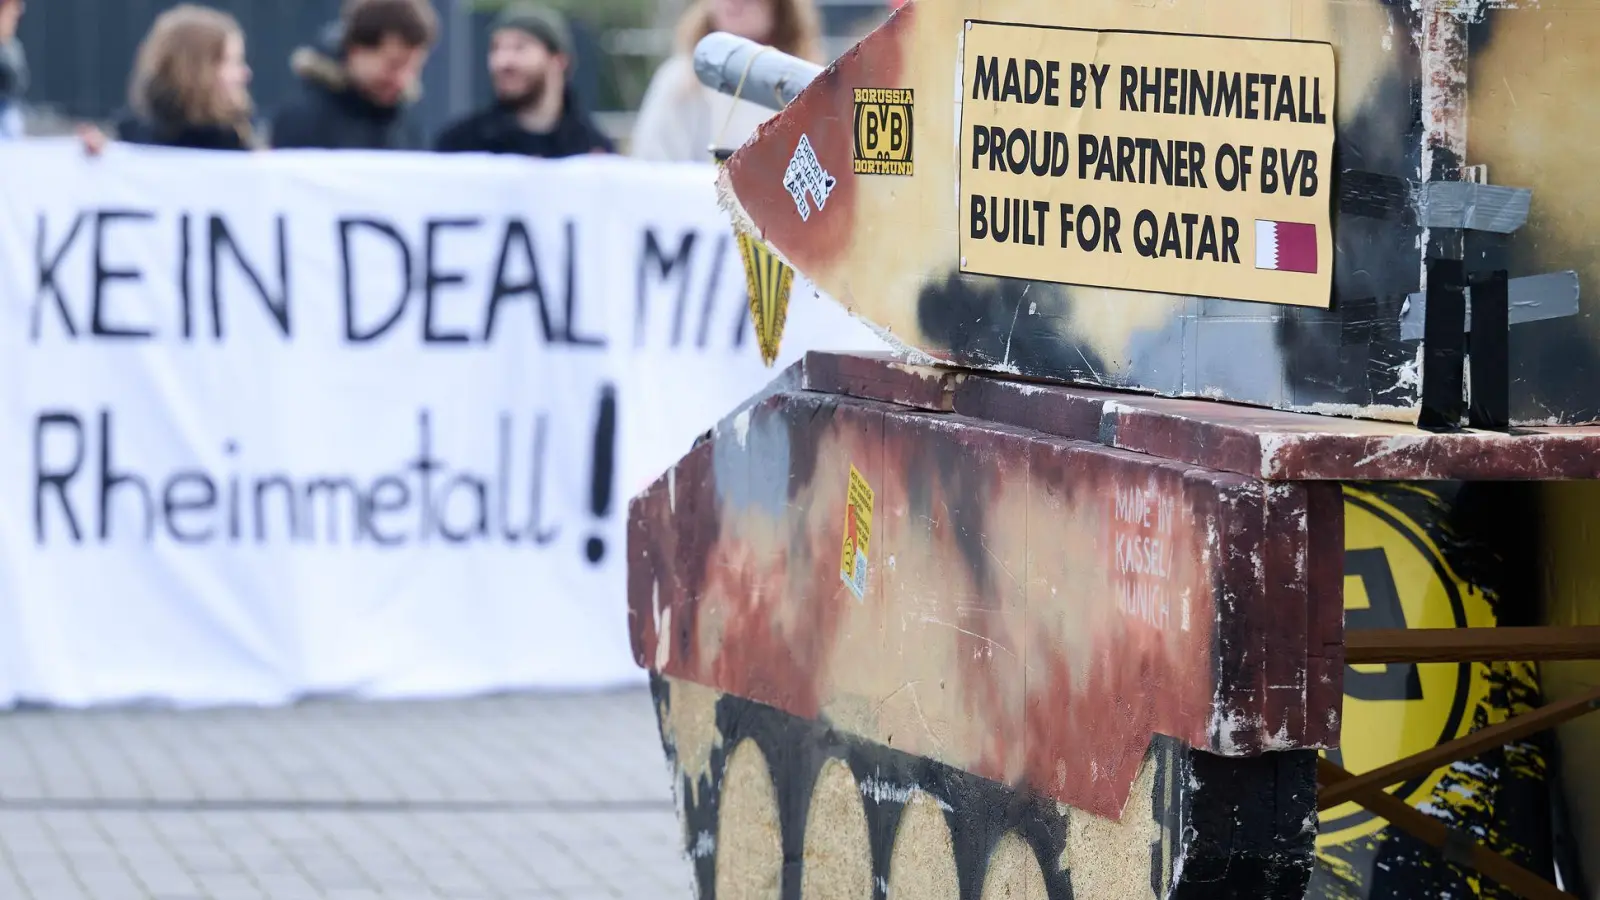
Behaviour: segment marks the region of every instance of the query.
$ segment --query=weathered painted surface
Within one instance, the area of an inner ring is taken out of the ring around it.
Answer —
[[[934,359],[1058,381],[1223,399],[1269,407],[1414,422],[1421,393],[1420,341],[1401,339],[1400,320],[1405,297],[1422,289],[1423,254],[1465,256],[1469,274],[1505,270],[1512,278],[1576,268],[1583,288],[1577,316],[1514,325],[1510,335],[1512,420],[1525,425],[1578,424],[1600,420],[1600,313],[1590,298],[1600,293],[1600,241],[1590,219],[1600,197],[1590,149],[1600,130],[1600,96],[1582,88],[1600,79],[1600,0],[1548,3],[1477,0],[1264,0],[1246,3],[1108,0],[915,0],[833,66],[731,159],[723,176],[725,196],[743,226],[757,231],[821,289],[904,344]],[[958,274],[956,193],[959,62],[963,19],[979,16],[994,21],[1332,42],[1338,57],[1336,170],[1362,172],[1393,184],[1459,177],[1463,165],[1485,165],[1492,181],[1533,190],[1532,215],[1515,234],[1430,234],[1399,209],[1405,198],[1354,197],[1337,211],[1333,302],[1330,310],[1092,289]],[[915,173],[907,177],[853,174],[853,89],[909,88],[915,91]],[[837,182],[825,207],[802,222],[782,175],[803,134]]]
[[[1600,482],[1540,485],[1540,545],[1544,595],[1541,625],[1600,625],[1600,530]],[[1581,866],[1581,876],[1568,882],[1587,886],[1576,891],[1587,900],[1600,900],[1600,862],[1594,851],[1600,844],[1600,770],[1594,763],[1600,756],[1600,713],[1594,713],[1565,724],[1558,730],[1560,772],[1565,794],[1565,809],[1572,829],[1565,864]],[[1544,663],[1540,668],[1547,700],[1564,700],[1600,685],[1600,661]]]
[[[935,390],[950,396],[947,408],[959,414],[1274,481],[1343,480],[1571,480],[1600,478],[1600,427],[1530,428],[1514,435],[1490,432],[1432,433],[1404,424],[1297,413],[1196,400],[1157,397],[1020,381],[990,373],[910,366],[877,357],[840,357],[829,354],[810,354],[799,380],[806,388],[919,407]]]
[[[685,843],[702,900],[777,900],[781,898],[1039,900],[1076,897],[1102,900],[1239,897],[1298,900],[1304,896],[1311,871],[1315,791],[1313,751],[1295,750],[1236,760],[1190,750],[1170,739],[1158,739],[1140,759],[1132,792],[1121,816],[1106,819],[774,708],[678,679],[657,677],[652,680],[663,741],[674,772]]]
[[[1118,818],[1155,734],[1230,757],[1328,745],[1337,738],[1342,671],[1342,510],[1336,486],[1279,484],[954,415],[807,392],[778,392],[728,420],[631,505],[629,532],[629,600],[635,653],[642,666],[755,701],[1001,783],[1019,785],[1104,817]],[[852,466],[874,491],[865,588],[859,600],[840,572]]]

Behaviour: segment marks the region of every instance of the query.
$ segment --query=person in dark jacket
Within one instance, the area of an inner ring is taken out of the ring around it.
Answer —
[[[506,8],[494,23],[488,62],[496,97],[495,104],[450,126],[438,138],[435,149],[442,152],[480,152],[554,158],[583,154],[613,152],[613,145],[576,101],[567,78],[572,64],[570,31],[564,19],[553,9],[531,3],[516,3]]]
[[[291,58],[291,67],[302,83],[302,96],[282,109],[272,121],[272,144],[279,148],[399,150],[426,150],[426,139],[410,111],[420,91],[420,74],[437,33],[437,17],[428,0],[347,0],[340,21],[326,29],[315,46],[300,47]]]
[[[0,139],[15,139],[23,136],[21,101],[28,87],[29,71],[21,43],[15,37],[24,8],[24,0],[0,0]]]
[[[245,60],[244,35],[237,21],[227,13],[194,4],[182,4],[160,14],[139,47],[129,89],[129,106],[116,120],[112,137],[127,143],[196,149],[235,151],[253,149],[257,143],[251,121],[252,104],[249,89],[251,72]],[[99,154],[108,137],[93,126],[84,126],[79,133],[89,153]]]

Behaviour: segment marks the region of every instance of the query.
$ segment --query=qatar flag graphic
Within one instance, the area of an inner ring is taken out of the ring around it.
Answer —
[[[1260,269],[1313,274],[1317,273],[1317,239],[1316,228],[1314,224],[1256,220],[1256,268]]]

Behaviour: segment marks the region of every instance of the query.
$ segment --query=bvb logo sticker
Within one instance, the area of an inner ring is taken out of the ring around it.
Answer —
[[[1345,488],[1346,542],[1344,592],[1347,626],[1352,629],[1482,627],[1495,625],[1494,613],[1481,591],[1457,577],[1439,548],[1420,524],[1371,492]],[[1466,734],[1472,727],[1474,710],[1488,698],[1489,686],[1484,667],[1466,663],[1349,666],[1346,671],[1341,748],[1327,755],[1357,775]],[[1322,852],[1366,838],[1386,827],[1384,821],[1349,802],[1323,813],[1317,844]],[[1414,807],[1428,801],[1447,772],[1448,766],[1387,789]]]

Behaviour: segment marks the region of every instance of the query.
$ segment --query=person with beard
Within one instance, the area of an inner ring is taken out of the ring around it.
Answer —
[[[301,47],[291,57],[291,68],[302,81],[302,96],[279,111],[272,123],[272,144],[279,148],[402,150],[425,150],[425,138],[410,111],[419,92],[421,71],[438,32],[438,18],[429,0],[346,0],[340,21],[326,29],[316,46]]]
[[[555,10],[532,3],[517,3],[505,9],[494,23],[488,62],[497,101],[490,107],[449,126],[437,139],[436,149],[441,152],[477,152],[556,158],[585,154],[614,152],[614,146],[580,107],[567,80],[572,64],[570,32],[564,19]]]

